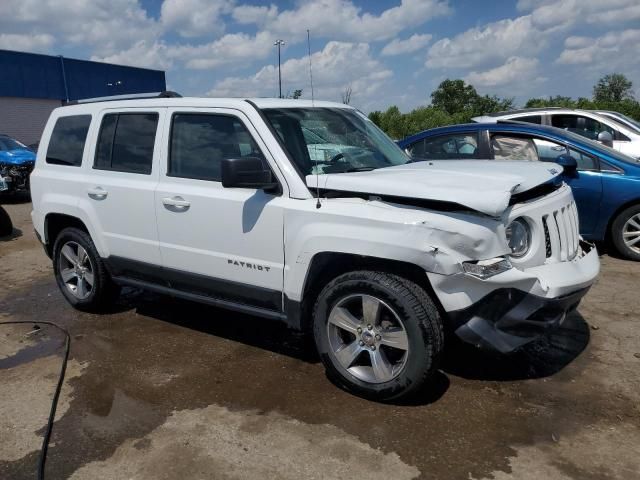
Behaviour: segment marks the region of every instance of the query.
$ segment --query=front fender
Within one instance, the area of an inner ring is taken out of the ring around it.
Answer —
[[[315,208],[315,200],[299,201],[299,208],[287,210],[285,214],[285,267],[284,290],[287,297],[293,300],[300,300],[308,270],[315,255],[326,252],[351,254],[414,264],[427,272],[450,275],[461,271],[461,262],[472,259],[490,258],[506,253],[507,245],[499,239],[504,237],[502,221],[487,216],[464,212],[437,212],[357,198],[323,200],[320,210]]]

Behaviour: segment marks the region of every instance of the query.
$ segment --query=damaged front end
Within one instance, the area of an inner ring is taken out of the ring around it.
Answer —
[[[7,193],[11,193],[19,191],[29,191],[29,177],[34,167],[34,161],[29,161],[18,164],[0,163],[0,191],[6,191]]]

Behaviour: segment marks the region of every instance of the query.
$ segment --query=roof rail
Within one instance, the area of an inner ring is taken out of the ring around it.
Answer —
[[[173,91],[164,91],[160,92],[154,92],[134,94],[129,94],[109,96],[91,98],[75,100],[67,102],[63,102],[63,105],[72,105],[90,103],[124,100],[159,98],[180,98],[183,96],[178,93]]]

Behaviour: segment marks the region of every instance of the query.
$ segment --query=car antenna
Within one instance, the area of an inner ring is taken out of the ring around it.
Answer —
[[[311,30],[307,29],[307,42],[308,50],[309,70],[310,80],[311,94],[312,108],[315,107],[314,98],[313,76],[312,73],[312,63],[310,43],[310,31]],[[316,182],[317,198],[316,209],[321,208],[320,196],[319,181],[319,176],[317,155],[315,155],[315,164]]]

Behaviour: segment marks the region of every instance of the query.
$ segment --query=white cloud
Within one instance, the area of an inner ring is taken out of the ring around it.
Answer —
[[[382,50],[381,54],[385,56],[400,55],[417,51],[425,47],[430,41],[433,35],[427,34],[415,34],[405,40],[395,39],[388,43]]]
[[[146,11],[142,9],[137,0],[112,0],[105,2],[86,0],[60,1],[52,0],[1,0],[0,5],[0,31],[6,34],[16,33],[21,35],[26,31],[52,36],[60,43],[69,43],[80,46],[92,47],[97,55],[111,54],[141,40],[154,38],[159,31],[157,22],[147,16]]]
[[[278,14],[278,8],[275,4],[268,7],[264,6],[239,5],[233,9],[232,16],[237,23],[244,24],[252,24],[263,25],[268,21],[273,21]]]
[[[333,39],[364,41],[376,41],[389,39],[406,29],[418,26],[435,17],[450,13],[448,2],[443,0],[402,0],[400,5],[385,10],[378,15],[365,12],[348,0],[312,0],[298,3],[296,9],[279,11],[273,4],[269,9],[265,7],[238,7],[232,16],[244,23],[253,23],[291,42],[302,41],[306,38],[306,30],[310,29],[312,36]]]
[[[2,33],[0,36],[0,49],[4,49],[20,51],[38,52],[40,53],[48,51],[54,42],[54,37],[48,34],[8,34]]]
[[[169,44],[163,41],[150,42],[142,40],[137,42],[128,49],[106,56],[94,56],[93,60],[153,68],[168,69],[178,64],[189,69],[200,70],[209,70],[222,65],[230,65],[234,68],[242,68],[257,60],[265,59],[273,50],[273,40],[270,34],[266,32],[262,32],[254,36],[242,33],[227,34],[215,41],[196,45],[184,44]]]
[[[128,49],[109,55],[101,57],[95,56],[90,57],[92,60],[122,65],[127,65],[146,68],[150,68],[166,70],[172,67],[173,63],[172,59],[171,50],[167,45],[162,42],[149,42],[142,40],[133,45]]]
[[[322,51],[312,54],[314,80],[315,98],[319,99],[339,101],[341,94],[348,85],[352,87],[352,103],[366,109],[373,103],[381,100],[380,91],[387,81],[392,77],[393,73],[372,56],[369,45],[365,43],[332,42],[327,43]],[[207,95],[212,96],[277,96],[277,66],[269,65],[262,68],[254,75],[247,77],[229,77],[217,82]],[[305,98],[310,98],[308,57],[307,56],[288,60],[282,64],[283,92],[301,88]]]
[[[186,68],[197,69],[210,69],[222,65],[234,64],[238,67],[245,67],[254,61],[266,58],[273,50],[273,37],[267,32],[261,32],[254,36],[243,33],[228,34],[213,42],[195,46],[190,45],[173,47],[170,53],[173,57],[178,58],[185,62]]]
[[[539,60],[535,58],[526,58],[514,56],[509,58],[503,65],[481,72],[472,71],[466,76],[465,80],[469,83],[477,87],[494,87],[499,86],[512,85],[518,82],[530,82],[542,80],[535,75],[539,64]]]
[[[565,42],[565,48],[561,53],[556,61],[560,64],[587,65],[591,68],[605,69],[610,72],[617,68],[621,68],[638,71],[637,59],[640,54],[640,29],[630,29],[619,32],[615,31],[596,38],[580,37],[569,37]]]
[[[640,19],[640,5],[637,0],[611,0],[605,1],[597,0],[521,0],[518,3],[518,9],[522,11],[531,11],[533,22],[536,27],[544,29],[551,28],[561,28],[568,27],[585,22],[589,24],[615,24],[625,22],[633,22]]]
[[[514,55],[530,54],[535,53],[543,47],[543,42],[538,31],[532,26],[531,16],[522,16],[514,19],[506,19],[470,29],[452,38],[445,38],[438,41],[429,49],[426,66],[432,68],[471,68],[486,64],[491,61],[506,59]]]
[[[233,0],[164,0],[161,7],[161,15],[160,19],[162,24],[165,29],[172,29],[176,31],[181,35],[185,37],[216,36],[224,32],[225,28],[225,24],[221,17],[224,14],[230,12],[233,5]]]

